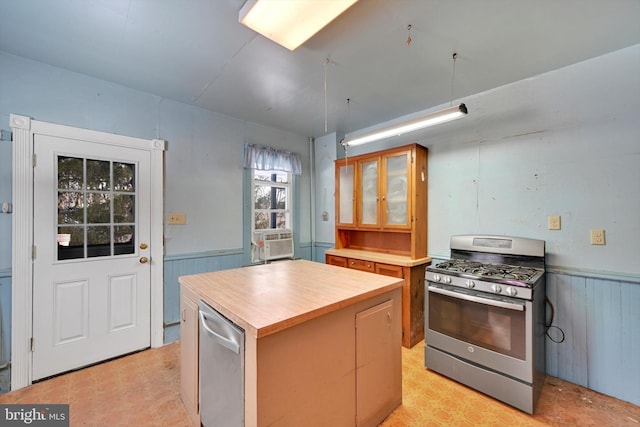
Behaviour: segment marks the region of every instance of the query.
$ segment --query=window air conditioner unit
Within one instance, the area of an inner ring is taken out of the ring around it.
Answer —
[[[265,230],[258,232],[258,243],[260,259],[265,261],[286,258],[293,258],[294,252],[293,234],[291,230],[279,229]]]

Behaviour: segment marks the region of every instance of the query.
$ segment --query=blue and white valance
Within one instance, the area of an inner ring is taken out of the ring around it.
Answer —
[[[244,160],[243,167],[251,169],[264,170],[282,171],[299,175],[302,173],[300,156],[295,153],[275,149],[271,147],[261,146],[250,144],[245,144],[244,149]]]

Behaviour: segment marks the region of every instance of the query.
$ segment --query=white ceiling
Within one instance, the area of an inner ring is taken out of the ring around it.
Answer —
[[[238,23],[238,12],[245,0],[0,0],[0,50],[239,118],[314,137],[335,131],[341,134],[449,102],[499,86],[640,43],[640,0],[361,0],[293,53]],[[458,53],[453,74],[452,52]],[[407,44],[409,24],[412,42]]]

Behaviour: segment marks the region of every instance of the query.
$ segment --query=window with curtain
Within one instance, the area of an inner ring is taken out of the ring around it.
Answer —
[[[253,230],[276,229],[291,229],[291,181],[292,175],[285,172],[252,170],[252,179],[253,195],[252,206]]]
[[[300,157],[298,154],[286,151],[278,150],[274,148],[270,147],[247,144],[244,147],[244,167],[249,169],[265,171],[280,171],[290,173],[299,176],[302,172]]]
[[[254,243],[258,241],[260,231],[274,229],[293,230],[293,176],[301,174],[301,164],[299,154],[278,150],[273,148],[253,145],[245,145],[244,160],[244,168],[251,169],[251,229]],[[257,247],[252,247],[252,261],[259,261]]]

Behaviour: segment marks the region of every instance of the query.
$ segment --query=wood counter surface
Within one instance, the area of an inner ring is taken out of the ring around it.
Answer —
[[[295,260],[185,276],[179,277],[179,284],[187,287],[201,299],[256,338],[260,338],[280,331],[402,286],[404,281],[400,279],[303,260]]]

